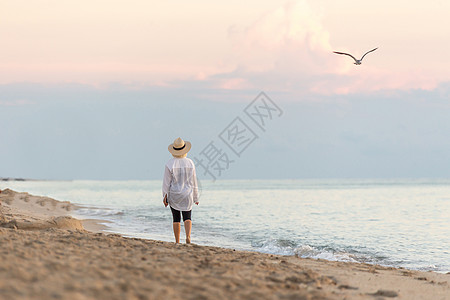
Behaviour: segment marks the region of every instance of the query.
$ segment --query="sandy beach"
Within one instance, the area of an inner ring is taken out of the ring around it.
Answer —
[[[78,220],[70,217],[70,212],[76,207],[70,203],[4,189],[0,194],[0,299],[450,299],[450,274],[443,274],[382,267],[374,265],[307,259],[290,256],[281,256],[213,247],[172,243],[123,237],[119,235],[100,232],[101,227],[91,220]]]

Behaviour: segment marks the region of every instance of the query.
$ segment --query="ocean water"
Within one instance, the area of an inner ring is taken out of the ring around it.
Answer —
[[[450,272],[450,180],[423,179],[419,180],[232,180],[201,183],[200,205],[193,208],[193,220],[192,241],[198,244],[269,253],[340,261],[361,262],[419,270],[442,272]],[[8,188],[71,202],[82,206],[72,214],[78,218],[92,218],[104,220],[110,232],[120,233],[126,236],[169,241],[173,241],[170,209],[162,206],[161,181],[27,181],[23,182],[0,182],[0,188]]]

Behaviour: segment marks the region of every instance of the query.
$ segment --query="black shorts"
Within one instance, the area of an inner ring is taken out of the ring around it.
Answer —
[[[170,207],[172,212],[173,220],[174,223],[179,223],[181,220],[181,212],[184,220],[182,221],[191,220],[191,210],[189,211],[184,211],[180,212],[180,211],[175,209],[171,207]]]

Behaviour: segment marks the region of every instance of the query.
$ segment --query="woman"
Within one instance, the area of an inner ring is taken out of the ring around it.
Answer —
[[[166,207],[170,205],[173,218],[173,227],[176,243],[180,242],[181,223],[181,215],[182,213],[186,236],[186,243],[190,243],[190,235],[192,226],[191,215],[193,204],[199,204],[198,197],[198,189],[195,169],[195,165],[191,159],[187,158],[187,154],[191,148],[191,143],[188,141],[184,141],[180,138],[177,138],[174,143],[169,145],[168,150],[174,156],[166,163],[162,189],[163,195],[163,202]]]

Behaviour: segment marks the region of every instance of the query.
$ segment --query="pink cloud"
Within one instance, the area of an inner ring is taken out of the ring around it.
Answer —
[[[265,14],[245,28],[233,27],[229,28],[229,37],[232,44],[232,53],[227,59],[229,65],[234,65],[234,71],[226,73],[219,73],[221,78],[228,76],[227,84],[221,86],[228,88],[251,87],[265,90],[270,89],[288,92],[301,95],[310,93],[317,94],[345,94],[359,92],[369,92],[386,89],[434,89],[439,83],[438,78],[420,70],[405,69],[395,65],[389,66],[381,63],[388,56],[393,59],[393,54],[379,45],[380,49],[366,57],[362,66],[355,66],[351,58],[334,54],[332,50],[348,51],[348,49],[333,49],[330,40],[330,32],[324,25],[323,16],[312,8],[306,0],[292,1]],[[361,49],[362,54],[368,49]]]
[[[268,71],[278,67],[307,68],[309,72],[321,72],[330,61],[328,57],[331,50],[328,31],[323,27],[320,15],[314,12],[305,0],[288,3],[265,15],[245,29],[231,28],[229,34],[233,47],[233,58],[237,66],[251,72],[259,72]]]

